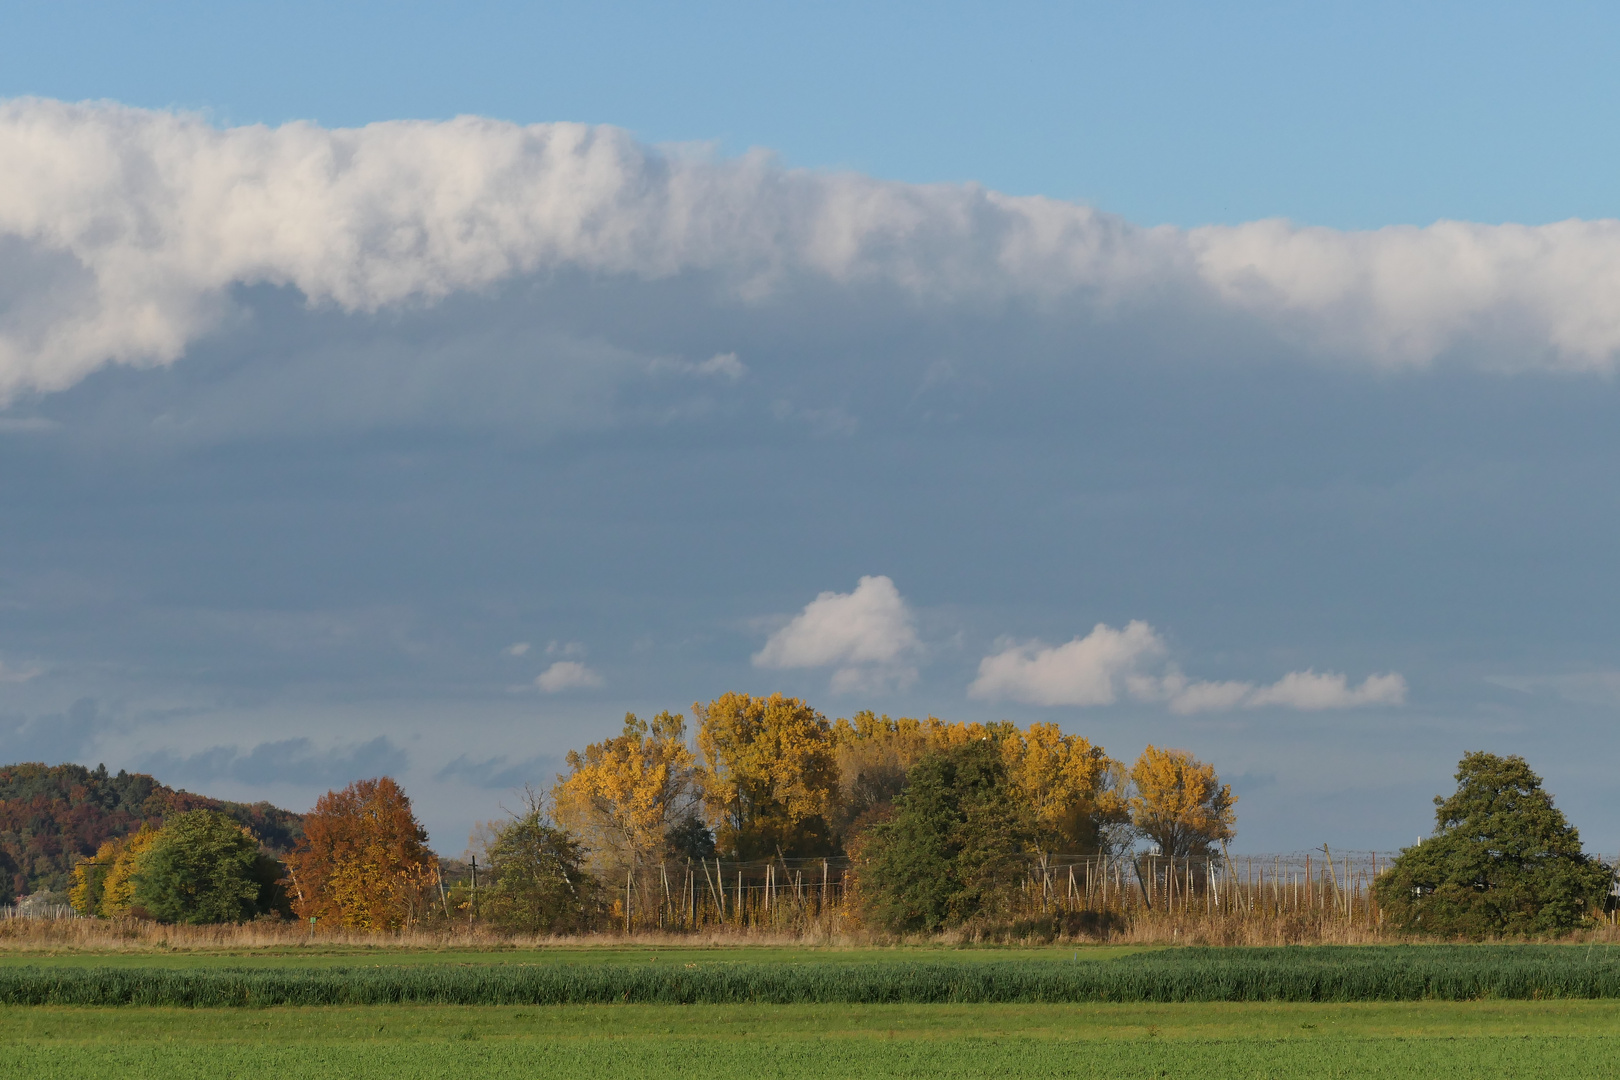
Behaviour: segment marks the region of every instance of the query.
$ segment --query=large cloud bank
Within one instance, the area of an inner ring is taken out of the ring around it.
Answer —
[[[220,129],[193,115],[23,98],[0,104],[0,395],[67,388],[106,362],[148,366],[172,361],[221,318],[233,287],[266,283],[296,288],[312,303],[358,312],[425,303],[518,276],[562,270],[653,279],[694,271],[712,274],[741,303],[817,281],[840,286],[887,284],[920,305],[1025,303],[1106,316],[1122,306],[1166,304],[1246,319],[1306,354],[1386,367],[1423,364],[1453,354],[1487,366],[1609,370],[1620,349],[1620,223],[1574,221],[1535,227],[1447,222],[1353,234],[1268,221],[1231,227],[1143,228],[1083,206],[962,186],[919,186],[782,168],[764,153],[728,160],[641,145],[617,129],[564,124],[521,126],[475,118],[327,130],[305,123]]]

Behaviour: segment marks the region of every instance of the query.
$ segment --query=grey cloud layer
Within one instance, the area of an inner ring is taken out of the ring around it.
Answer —
[[[655,279],[690,271],[712,272],[743,303],[779,294],[807,276],[837,284],[885,283],[922,305],[1022,301],[1089,310],[1104,320],[1120,307],[1195,302],[1242,319],[1307,352],[1382,366],[1420,364],[1469,346],[1469,362],[1486,366],[1609,369],[1620,346],[1620,223],[1574,221],[1539,227],[1440,224],[1349,233],[1272,221],[1200,229],[1142,228],[1090,208],[1043,198],[1005,196],[973,186],[914,186],[853,175],[786,170],[764,153],[723,161],[698,152],[643,146],[618,129],[564,124],[518,126],[474,117],[329,131],[306,123],[220,130],[191,115],[22,98],[0,105],[0,391],[65,389],[105,362],[145,365],[171,362],[223,316],[232,287],[259,284],[291,286],[315,304],[356,312],[429,303],[520,275],[564,270]]]

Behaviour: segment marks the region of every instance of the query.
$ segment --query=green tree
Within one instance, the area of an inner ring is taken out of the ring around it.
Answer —
[[[1476,752],[1465,755],[1457,767],[1458,790],[1448,798],[1436,797],[1436,829],[1433,838],[1404,850],[1374,887],[1387,918],[1399,928],[1477,938],[1498,934],[1538,934],[1570,929],[1601,911],[1612,877],[1611,868],[1583,853],[1578,834],[1542,788],[1542,782],[1521,757]]]
[[[1025,801],[1018,797],[999,746],[986,739],[927,752],[909,771],[905,789],[895,802],[893,816],[866,829],[857,848],[859,888],[867,915],[877,924],[893,932],[930,931],[1002,914],[1018,884],[1022,858],[1034,844],[1035,827]]]
[[[179,814],[168,821],[142,857],[134,874],[134,909],[163,922],[194,923],[242,922],[285,906],[276,883],[282,874],[280,864],[260,852],[258,843],[247,829],[223,813],[204,809]]]
[[[585,871],[583,847],[566,832],[549,824],[537,800],[532,798],[524,813],[497,827],[486,850],[495,883],[480,901],[481,915],[499,928],[513,932],[537,934],[573,932],[588,929],[599,913],[598,889],[594,878]]]

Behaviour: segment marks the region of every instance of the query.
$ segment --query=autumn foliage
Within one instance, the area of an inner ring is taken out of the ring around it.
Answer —
[[[1133,824],[1140,834],[1157,844],[1161,854],[1177,858],[1210,856],[1214,845],[1232,838],[1236,799],[1229,786],[1220,783],[1213,767],[1180,750],[1155,748],[1150,743],[1131,770],[1130,779],[1134,792],[1129,801]]]
[[[685,740],[685,720],[678,714],[663,712],[649,723],[627,713],[621,734],[567,754],[569,773],[559,778],[551,794],[556,821],[582,839],[602,872],[617,878],[628,869],[663,858],[669,834],[694,807],[694,760]]]
[[[398,930],[420,914],[437,870],[437,859],[426,846],[427,834],[414,816],[409,799],[392,777],[363,780],[322,796],[304,820],[303,842],[287,859],[294,912],[303,918],[316,918],[349,928],[377,931]]]

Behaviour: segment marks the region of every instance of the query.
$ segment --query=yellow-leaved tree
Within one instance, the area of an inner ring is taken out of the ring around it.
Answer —
[[[107,841],[100,845],[95,856],[76,865],[73,870],[73,883],[69,893],[70,905],[80,914],[107,917],[119,917],[130,913],[135,889],[134,877],[142,857],[158,839],[160,832],[144,824],[136,833]]]
[[[702,757],[700,772],[704,803],[719,849],[735,858],[754,859],[773,856],[810,857],[836,853],[830,822],[838,787],[838,773],[831,726],[824,716],[802,701],[779,694],[763,697],[728,692],[706,705],[695,703],[692,710],[699,723],[698,742]]]
[[[839,840],[849,839],[867,818],[882,814],[903,789],[908,771],[925,753],[987,740],[996,747],[1006,765],[1008,777],[1038,827],[1038,841],[1046,850],[1090,854],[1116,847],[1120,829],[1129,821],[1123,766],[1082,736],[1064,734],[1056,724],[1033,724],[1026,733],[1010,723],[949,723],[933,717],[922,719],[878,717],[867,711],[835,723],[833,733],[839,776],[838,808],[834,818]]]
[[[1133,791],[1129,801],[1132,823],[1141,834],[1157,844],[1162,854],[1178,858],[1211,856],[1214,845],[1234,837],[1235,799],[1228,785],[1221,784],[1212,765],[1201,762],[1185,751],[1147,746],[1129,773]]]
[[[612,881],[621,881],[633,869],[663,859],[671,831],[695,811],[694,758],[686,743],[685,718],[678,714],[663,711],[649,723],[627,713],[621,734],[567,754],[568,773],[560,776],[551,791],[554,821],[578,837],[589,854],[592,870]]]
[[[1056,723],[1037,723],[1021,734],[1015,730],[1002,739],[1002,751],[1008,767],[1009,777],[1032,812],[1042,844],[1049,849],[1078,854],[1096,854],[1118,846],[1118,830],[1130,820],[1122,765],[1082,736],[1063,733]]]

